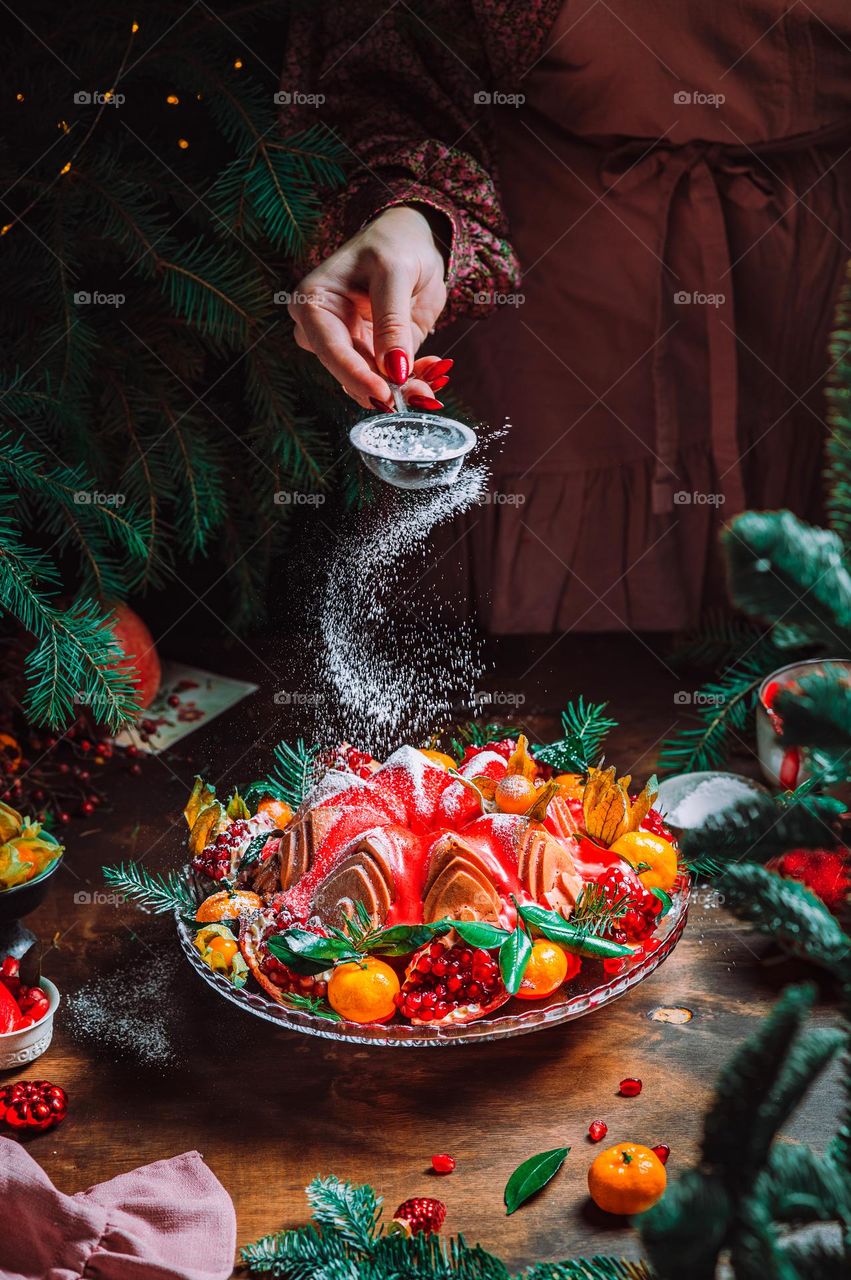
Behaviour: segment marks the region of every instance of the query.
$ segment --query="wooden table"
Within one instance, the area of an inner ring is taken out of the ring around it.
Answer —
[[[671,1144],[670,1175],[694,1161],[715,1074],[736,1045],[754,1029],[783,985],[801,973],[790,961],[764,963],[769,946],[698,895],[684,938],[661,969],[618,1003],[561,1028],[481,1047],[425,1051],[366,1050],[282,1032],[228,1005],[200,982],[179,953],[170,922],[109,903],[78,900],[103,889],[101,863],[143,856],[152,868],[176,865],[182,856],[184,791],[196,769],[215,779],[221,791],[262,771],[274,742],[290,731],[272,697],[281,657],[253,642],[251,651],[202,655],[207,666],[260,680],[261,692],[189,739],[184,753],[146,763],[141,779],[116,770],[111,810],[69,829],[67,863],[46,904],[28,920],[47,948],[43,969],[68,997],[85,983],[123,967],[143,978],[155,967],[162,973],[161,1001],[172,1026],[177,1062],[167,1067],[140,1065],[133,1042],[123,1054],[81,1035],[61,1009],[54,1044],[34,1071],[67,1087],[72,1104],[64,1127],[31,1142],[30,1149],[59,1187],[70,1193],[152,1160],[197,1147],[234,1198],[240,1244],[307,1218],[302,1188],[318,1172],[374,1183],[390,1210],[411,1194],[437,1194],[449,1204],[446,1231],[462,1232],[519,1268],[537,1260],[605,1253],[639,1254],[635,1233],[590,1207],[584,1181],[594,1150],[585,1137],[590,1120],[606,1120],[610,1138]],[[572,696],[608,700],[622,727],[610,739],[607,758],[640,778],[650,773],[655,746],[684,716],[673,695],[683,684],[668,665],[660,638],[567,637],[548,648],[550,641],[502,643],[495,651],[496,673],[487,686],[526,695],[516,718],[540,738],[553,732],[556,712]],[[543,1194],[507,1219],[501,1191],[513,1167],[535,1152],[565,1144],[572,1148],[563,1171]],[[835,1074],[815,1092],[789,1132],[820,1147],[832,1131],[841,1103]],[[443,1150],[459,1163],[454,1175],[439,1180],[430,1173],[430,1156]],[[652,1019],[658,1007],[686,1007],[694,1017],[681,1026]],[[642,1078],[644,1090],[636,1100],[617,1097],[618,1081],[627,1075]],[[201,662],[197,642],[174,656]],[[818,1016],[831,1018],[826,999]]]

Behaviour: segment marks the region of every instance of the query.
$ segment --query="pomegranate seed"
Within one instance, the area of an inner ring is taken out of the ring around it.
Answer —
[[[431,1161],[434,1172],[441,1175],[449,1174],[454,1171],[456,1164],[455,1160],[450,1154],[443,1153],[433,1155]]]
[[[667,1163],[670,1153],[670,1145],[662,1143],[651,1148],[651,1149],[663,1165]]]
[[[608,1131],[608,1127],[605,1122],[598,1120],[593,1122],[589,1125],[588,1134],[591,1141],[596,1143],[602,1140],[606,1135]]]
[[[640,1079],[634,1078],[625,1078],[620,1082],[619,1089],[621,1096],[628,1097],[634,1097],[639,1095],[642,1090],[642,1083]]]

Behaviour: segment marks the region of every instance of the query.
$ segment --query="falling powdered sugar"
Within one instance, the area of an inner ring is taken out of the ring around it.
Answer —
[[[124,966],[105,976],[101,975],[85,984],[68,998],[71,1030],[75,1038],[107,1048],[118,1056],[129,1056],[145,1066],[173,1066],[180,1060],[175,1045],[181,1014],[172,1002],[164,999],[164,992],[170,990],[177,975],[178,956],[162,956],[156,964]]]
[[[344,738],[380,755],[405,737],[431,732],[459,702],[470,703],[481,665],[477,644],[469,625],[451,626],[432,611],[425,614],[413,593],[427,566],[427,538],[436,527],[480,502],[486,491],[489,475],[485,466],[467,466],[455,484],[428,490],[406,492],[383,487],[380,497],[342,536],[331,565],[321,605],[320,632],[323,644],[322,675],[325,690],[319,736],[331,741]],[[426,564],[418,571],[417,557]]]

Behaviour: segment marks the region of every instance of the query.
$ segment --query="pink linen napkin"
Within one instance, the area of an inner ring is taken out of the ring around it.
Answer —
[[[235,1212],[230,1197],[198,1152],[189,1152],[136,1169],[74,1195],[66,1195],[56,1189],[42,1169],[21,1145],[10,1139],[0,1137],[0,1280],[228,1280],[232,1273],[236,1236]]]

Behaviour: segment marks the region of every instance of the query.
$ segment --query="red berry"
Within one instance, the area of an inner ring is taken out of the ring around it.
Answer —
[[[600,1142],[606,1135],[608,1131],[608,1127],[605,1122],[598,1120],[593,1122],[589,1125],[588,1134],[590,1140],[595,1143]]]
[[[94,813],[95,807],[91,800],[88,799],[83,801],[80,807],[80,811],[83,815],[88,816]]]
[[[143,773],[142,766],[138,762],[134,762],[129,769],[130,774],[134,776],[139,776]]]
[[[663,1165],[667,1163],[670,1153],[670,1145],[662,1143],[651,1148],[651,1149]]]
[[[70,820],[70,814],[66,811],[61,811],[57,813],[57,819],[60,824],[67,824]]]
[[[170,694],[167,699],[167,704],[172,707],[178,707],[181,700],[177,694]]]
[[[412,1234],[424,1233],[429,1234],[439,1232],[446,1217],[446,1205],[439,1200],[427,1197],[414,1197],[403,1202],[397,1209],[394,1215],[394,1222],[400,1223]]]
[[[81,739],[79,743],[80,750],[85,753],[89,752],[92,749],[92,745],[90,741],[86,739]]]
[[[628,1097],[634,1097],[639,1095],[642,1090],[642,1083],[640,1079],[634,1078],[625,1078],[620,1082],[619,1089],[621,1096]]]
[[[433,1170],[437,1174],[443,1175],[452,1173],[456,1166],[456,1161],[450,1154],[443,1153],[433,1155],[431,1161]]]
[[[19,1132],[26,1131],[37,1132],[46,1130],[62,1122],[67,1114],[67,1095],[62,1088],[44,1080],[30,1081],[24,1080],[0,1089],[0,1123],[9,1129]]]

